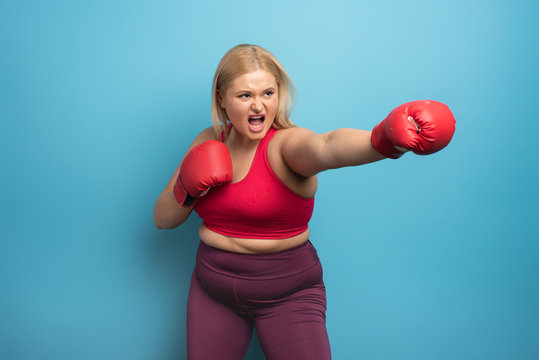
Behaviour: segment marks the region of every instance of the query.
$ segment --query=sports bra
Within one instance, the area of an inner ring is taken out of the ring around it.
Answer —
[[[245,178],[237,182],[213,188],[196,202],[194,209],[209,229],[226,236],[241,238],[264,239],[282,239],[292,237],[302,233],[306,230],[314,208],[314,198],[305,198],[293,192],[275,175],[270,166],[267,155],[267,148],[270,141],[278,130],[271,128],[258,145],[249,171]]]

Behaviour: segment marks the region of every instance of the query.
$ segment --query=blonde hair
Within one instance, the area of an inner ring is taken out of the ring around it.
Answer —
[[[253,71],[262,70],[267,71],[273,75],[278,86],[278,94],[279,104],[276,116],[274,120],[273,126],[278,129],[290,128],[297,126],[288,118],[291,112],[294,104],[295,94],[295,87],[291,79],[276,57],[267,50],[257,45],[244,44],[240,44],[229,50],[223,57],[219,63],[213,80],[212,97],[212,120],[215,133],[217,139],[221,139],[221,134],[224,129],[228,129],[229,123],[225,110],[220,107],[218,93],[224,94],[231,83],[237,77]],[[229,131],[224,131],[226,140]]]

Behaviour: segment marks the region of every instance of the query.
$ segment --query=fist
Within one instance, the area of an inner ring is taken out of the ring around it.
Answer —
[[[429,100],[420,100],[406,103],[394,109],[380,124],[376,125],[371,134],[371,142],[375,150],[387,157],[395,159],[398,158],[407,151],[412,151],[417,154],[422,155],[426,155],[434,153],[442,149],[448,145],[451,140],[455,130],[455,119],[448,106],[440,102]]]
[[[189,206],[193,204],[195,200],[204,194],[210,188],[230,183],[232,180],[233,169],[230,154],[226,145],[221,142],[214,140],[208,140],[192,149],[185,157],[180,167],[180,172],[174,187],[174,194],[178,203],[183,206]]]

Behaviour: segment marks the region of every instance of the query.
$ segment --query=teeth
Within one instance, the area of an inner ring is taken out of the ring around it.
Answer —
[[[255,117],[250,117],[250,119],[257,120],[261,119],[264,117],[262,116],[257,116]]]

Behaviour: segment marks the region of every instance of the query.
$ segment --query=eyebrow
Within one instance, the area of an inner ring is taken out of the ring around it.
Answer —
[[[252,93],[252,91],[250,90],[243,89],[245,90],[239,90],[235,92],[235,94],[246,93]],[[262,92],[267,92],[265,91],[271,90],[276,91],[277,89],[275,87],[271,86],[267,88],[266,87],[263,91],[262,89]]]

